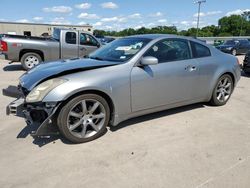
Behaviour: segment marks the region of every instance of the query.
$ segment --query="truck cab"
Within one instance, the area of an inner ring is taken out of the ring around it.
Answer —
[[[84,57],[94,51],[101,46],[101,45],[95,37],[89,33],[87,33],[83,31],[72,30],[64,29],[54,29],[54,31],[53,38],[59,40],[60,42],[60,55],[61,59],[65,59],[77,57]]]

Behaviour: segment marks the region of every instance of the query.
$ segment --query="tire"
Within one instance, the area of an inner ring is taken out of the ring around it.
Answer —
[[[211,96],[210,104],[214,106],[220,106],[225,105],[230,98],[233,91],[234,87],[233,81],[231,76],[227,74],[225,74],[219,78],[213,91],[212,98]]]
[[[58,116],[57,121],[58,127],[62,135],[68,140],[74,143],[82,143],[91,141],[101,136],[106,132],[106,128],[109,122],[110,118],[110,109],[108,104],[104,98],[98,95],[94,94],[83,94],[72,99],[65,104],[61,109]],[[93,109],[95,105],[96,109]],[[98,120],[97,115],[99,118]]]
[[[237,54],[237,50],[236,49],[232,49],[231,54],[234,56],[238,55]]]
[[[29,70],[35,66],[41,63],[42,61],[42,59],[40,55],[36,53],[30,52],[28,53],[26,53],[22,56],[21,61],[22,66],[25,70]]]

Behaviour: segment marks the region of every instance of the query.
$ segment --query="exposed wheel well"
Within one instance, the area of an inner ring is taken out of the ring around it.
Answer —
[[[19,61],[20,61],[23,55],[27,53],[35,53],[39,55],[42,59],[43,62],[44,60],[44,56],[43,52],[39,50],[29,49],[24,49],[20,51],[19,57]]]
[[[110,97],[110,96],[103,92],[98,90],[83,90],[85,91],[81,91],[76,93],[69,97],[64,101],[62,102],[57,111],[58,113],[64,105],[69,101],[74,98],[80,95],[87,94],[95,94],[100,96],[104,98],[107,102],[109,106],[110,110],[110,122],[112,122],[114,117],[114,110],[115,110],[113,101],[112,100]]]

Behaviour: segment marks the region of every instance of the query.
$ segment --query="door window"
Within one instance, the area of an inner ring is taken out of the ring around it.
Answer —
[[[80,45],[96,46],[98,46],[99,43],[98,43],[96,39],[94,39],[91,35],[82,33],[80,35]]]
[[[174,39],[167,39],[156,43],[144,54],[144,57],[148,56],[152,56],[157,58],[159,63],[167,62],[172,61],[177,61],[181,60],[190,59],[191,58],[189,46],[187,41],[186,40]]]
[[[248,46],[249,42],[247,40],[243,40],[240,42],[240,46],[244,46],[244,47]]]
[[[208,47],[205,46],[198,43],[192,42],[191,43],[192,49],[194,58],[198,58],[211,56],[211,53]]]
[[[67,32],[66,35],[65,39],[66,43],[71,44],[76,44],[76,33],[74,32]]]

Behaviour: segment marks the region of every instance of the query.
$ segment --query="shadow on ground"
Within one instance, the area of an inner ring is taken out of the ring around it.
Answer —
[[[19,64],[10,64],[6,65],[3,69],[5,71],[24,71],[23,67]]]
[[[68,144],[73,144],[60,135],[56,134],[54,135],[49,136],[33,137],[33,144],[38,145],[36,146],[42,147],[50,143],[55,143],[56,140],[61,140],[63,143]],[[33,125],[27,124],[26,127],[25,127],[21,130],[17,136],[18,139],[23,138],[25,138],[32,133],[33,133],[38,129],[39,125],[37,125],[31,124]]]
[[[160,118],[166,116],[168,116],[187,111],[199,108],[204,108],[205,106],[204,104],[200,103],[196,104],[195,104],[177,108],[172,109],[154,113],[145,115],[131,119],[121,123],[118,125],[114,127],[110,127],[110,131],[114,132],[126,127],[129,126],[139,123],[151,120]],[[65,144],[73,144],[60,135],[52,135],[54,136],[42,137],[34,137],[33,144],[38,145],[36,146],[42,147],[48,144],[52,143],[54,144],[56,140],[60,140]],[[27,126],[23,128],[17,136],[17,138],[25,138],[33,132],[37,130],[38,126],[30,125],[27,124]]]
[[[110,127],[110,130],[113,132],[131,125],[147,121],[160,118],[166,116],[174,115],[175,114],[180,113],[191,110],[199,108],[203,108],[206,106],[202,103],[196,103],[198,104],[187,105],[189,106],[180,107],[163,111],[158,112],[145,115],[130,119],[125,121],[114,127]]]

